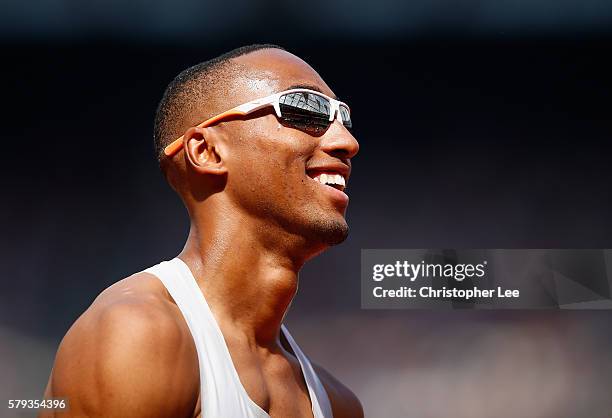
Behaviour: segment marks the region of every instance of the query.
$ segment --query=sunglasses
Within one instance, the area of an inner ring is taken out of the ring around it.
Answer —
[[[234,116],[244,116],[271,105],[274,109],[277,117],[286,125],[310,132],[317,133],[325,131],[337,118],[349,131],[352,127],[349,107],[344,103],[313,90],[300,88],[287,90],[245,103],[215,116],[201,123],[197,127],[202,128],[210,126],[223,119]],[[183,135],[164,148],[164,154],[170,157],[179,151],[183,145]]]

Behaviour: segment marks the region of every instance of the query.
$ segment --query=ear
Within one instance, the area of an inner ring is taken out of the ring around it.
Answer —
[[[218,136],[213,128],[205,128],[191,127],[185,133],[183,139],[183,145],[187,162],[194,170],[202,174],[225,175],[227,171],[219,151],[219,140]]]

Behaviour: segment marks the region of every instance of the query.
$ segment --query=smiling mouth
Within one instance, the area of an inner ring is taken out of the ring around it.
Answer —
[[[312,179],[326,186],[331,187],[342,192],[346,189],[346,179],[340,174],[336,172],[330,171],[324,172],[319,172],[313,175],[309,175]]]

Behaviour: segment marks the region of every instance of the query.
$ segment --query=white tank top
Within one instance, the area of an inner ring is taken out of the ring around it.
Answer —
[[[177,257],[149,268],[144,271],[158,277],[173,298],[182,313],[191,332],[197,351],[199,364],[202,418],[271,418],[266,412],[249,397],[238,376],[222,333],[196,281],[187,265]],[[298,360],[308,389],[314,418],[332,418],[331,406],[326,392],[310,362],[289,333],[286,327],[282,324],[281,329]]]

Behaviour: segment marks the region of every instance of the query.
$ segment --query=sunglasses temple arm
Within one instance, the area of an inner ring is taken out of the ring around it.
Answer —
[[[224,112],[205,121],[195,126],[198,128],[202,128],[207,127],[219,121],[228,117],[235,116],[242,116],[248,113],[241,110],[238,107],[225,112]],[[173,155],[177,152],[183,147],[184,134],[170,144],[164,149],[164,154],[169,157]]]
[[[279,102],[280,96],[278,97],[269,97],[255,101],[243,104],[235,108],[234,110],[243,112],[244,115],[254,112],[272,105],[278,117],[280,117],[280,107]]]

